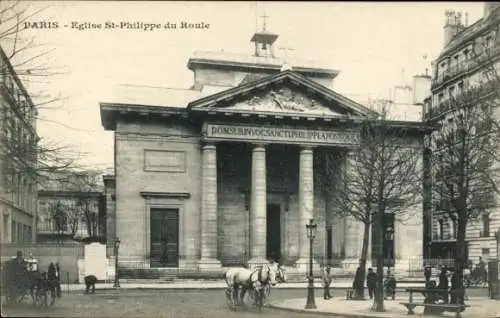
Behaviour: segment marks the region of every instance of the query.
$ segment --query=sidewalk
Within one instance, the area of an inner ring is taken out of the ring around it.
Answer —
[[[275,301],[270,303],[270,307],[277,309],[295,312],[308,313],[315,315],[322,315],[337,316],[353,318],[369,317],[374,318],[408,318],[407,309],[399,303],[408,301],[408,297],[396,297],[396,301],[388,300],[384,302],[386,312],[371,312],[372,300],[358,301],[347,300],[337,297],[327,300],[320,298],[315,298],[317,309],[304,309],[306,302],[306,298],[294,299],[289,299],[282,301]],[[472,297],[465,303],[472,306],[462,313],[462,318],[500,318],[500,301],[482,298]],[[416,307],[414,316],[423,316],[423,307]],[[454,313],[445,312],[441,317],[455,317]]]
[[[222,280],[214,281],[194,280],[172,281],[150,280],[127,282],[129,281],[124,280],[120,282],[120,289],[223,289],[227,287],[227,284]],[[276,285],[274,288],[283,289],[307,289],[308,283],[306,282],[299,282],[295,283],[284,283]],[[334,280],[331,286],[331,289],[346,289],[352,287],[352,280],[344,279]],[[64,284],[60,286],[64,291],[69,291],[84,290],[86,285],[82,284]],[[397,285],[398,288],[423,287],[423,283],[418,283],[404,282]],[[96,290],[109,289],[113,289],[113,282],[109,282],[105,283],[96,283]],[[318,280],[314,282],[315,288],[322,289],[323,287],[321,281]]]

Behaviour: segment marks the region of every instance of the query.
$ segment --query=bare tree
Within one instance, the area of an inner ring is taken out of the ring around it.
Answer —
[[[444,114],[445,119],[440,116],[434,117],[435,121],[442,120],[442,128],[432,134],[429,140],[433,152],[430,160],[430,164],[433,177],[432,192],[432,199],[436,212],[449,217],[456,226],[455,264],[457,284],[463,287],[463,270],[466,266],[467,256],[466,230],[469,222],[488,212],[496,205],[495,195],[499,193],[498,182],[498,168],[500,132],[498,118],[498,109],[500,98],[500,77],[491,57],[481,55],[474,58],[471,63],[479,63],[481,71],[477,73],[478,83],[469,83],[462,92],[437,106],[438,114]]]
[[[59,96],[53,96],[42,91],[35,91],[35,87],[41,87],[50,82],[51,77],[60,73],[50,60],[50,56],[54,49],[49,49],[46,45],[38,43],[37,38],[29,32],[26,26],[40,19],[40,14],[46,10],[46,6],[34,6],[30,3],[17,0],[0,0],[0,41],[1,73],[3,77],[2,89],[12,100],[14,107],[2,107],[2,116],[5,120],[3,130],[0,134],[0,158],[6,191],[13,192],[25,183],[29,183],[34,187],[53,172],[77,167],[81,154],[74,151],[72,146],[53,141],[48,138],[39,138],[36,133],[36,121],[41,120],[47,120],[41,114],[42,110],[48,108],[54,109],[61,100]],[[30,86],[28,91],[26,85]]]
[[[399,128],[392,126],[390,121],[385,120],[388,112],[382,104],[381,118],[373,121],[366,121],[361,130],[362,137],[360,147],[350,152],[347,156],[346,168],[341,171],[332,167],[329,162],[339,160],[339,157],[323,160],[322,175],[326,184],[331,180],[342,180],[323,187],[338,209],[342,216],[349,216],[363,223],[364,227],[363,236],[363,243],[359,265],[361,273],[355,277],[357,288],[356,293],[359,298],[363,298],[364,290],[364,281],[368,251],[370,228],[373,229],[373,255],[377,262],[378,288],[375,305],[376,311],[383,311],[383,280],[384,252],[384,219],[390,215],[403,215],[411,208],[421,202],[421,148],[415,137],[407,134]]]
[[[72,207],[72,202],[66,199],[56,198],[49,203],[49,213],[54,225],[52,229],[54,233],[58,237],[59,241],[63,236],[68,235],[74,237],[79,227],[81,217],[79,213]]]

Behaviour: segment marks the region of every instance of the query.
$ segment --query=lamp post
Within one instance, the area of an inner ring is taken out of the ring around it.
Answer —
[[[119,255],[119,251],[120,241],[118,237],[116,237],[114,246],[115,250],[115,277],[114,286],[115,288],[120,287],[119,280],[118,261]]]
[[[496,264],[497,270],[497,278],[495,292],[495,299],[500,300],[500,279],[498,279],[498,271],[500,271],[500,266],[498,266],[500,263],[500,238],[500,226],[495,233],[496,247],[496,258],[497,266]]]
[[[495,233],[496,245],[496,260],[500,262],[500,230],[500,226]]]
[[[314,290],[313,262],[313,241],[315,237],[316,231],[317,226],[314,219],[310,219],[309,223],[306,224],[307,236],[309,239],[310,246],[309,251],[309,269],[307,293],[307,301],[305,309],[316,309]]]

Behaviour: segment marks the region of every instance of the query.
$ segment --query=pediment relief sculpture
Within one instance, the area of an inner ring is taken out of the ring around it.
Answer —
[[[272,112],[283,112],[292,113],[294,112],[308,114],[326,114],[330,115],[334,114],[338,114],[316,100],[310,98],[303,93],[294,91],[289,88],[286,87],[282,88],[271,90],[264,95],[254,95],[248,100],[236,103],[226,108],[228,109],[249,110]]]

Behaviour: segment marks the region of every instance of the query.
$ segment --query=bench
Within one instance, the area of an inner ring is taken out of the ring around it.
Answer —
[[[455,293],[455,291],[451,291],[439,289],[412,288],[407,288],[405,292],[409,292],[409,302],[401,302],[400,304],[405,306],[408,310],[408,315],[413,315],[416,307],[420,306],[424,307],[424,315],[429,314],[435,315],[437,314],[441,314],[446,311],[451,312],[455,312],[457,318],[461,317],[461,312],[465,310],[470,305],[460,304],[451,304],[447,303],[439,304],[422,302],[424,303],[418,303],[413,301],[413,293],[427,293],[446,294],[446,298],[450,294]]]

